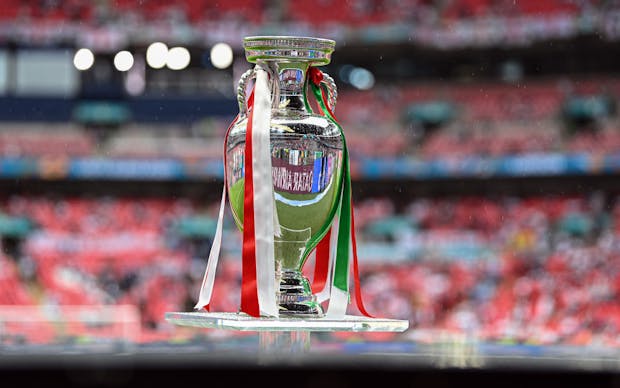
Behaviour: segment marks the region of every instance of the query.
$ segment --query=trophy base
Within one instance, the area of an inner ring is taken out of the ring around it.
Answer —
[[[279,306],[279,315],[287,317],[314,318],[319,318],[324,316],[324,312],[322,307],[315,295],[313,295],[307,279],[298,271],[282,271],[280,277],[280,287],[276,298]]]
[[[268,361],[275,357],[277,359],[286,358],[298,354],[302,355],[309,352],[311,343],[310,338],[311,332],[405,332],[409,326],[409,322],[405,320],[374,318],[347,315],[338,318],[323,317],[319,318],[277,317],[253,317],[241,312],[236,313],[226,312],[209,312],[197,311],[195,312],[166,312],[165,319],[170,323],[180,326],[199,328],[220,329],[247,332],[258,332],[259,342],[258,355],[264,357],[263,361]]]
[[[256,318],[243,313],[217,312],[207,312],[198,311],[194,312],[166,312],[165,319],[170,323],[181,326],[248,331],[269,332],[279,331],[340,332],[405,332],[409,326],[409,321],[403,320],[346,315],[341,318],[322,317],[318,318],[286,318],[264,317]]]

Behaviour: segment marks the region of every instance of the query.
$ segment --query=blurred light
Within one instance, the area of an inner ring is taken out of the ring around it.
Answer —
[[[356,88],[362,90],[366,90],[370,89],[374,86],[375,80],[374,76],[369,70],[362,68],[358,67],[350,71],[349,78],[349,82]]]
[[[523,69],[520,63],[515,61],[510,60],[501,64],[501,70],[500,68],[501,76],[502,80],[509,82],[517,82],[521,80],[523,76]]]
[[[174,70],[181,70],[185,68],[189,65],[191,57],[189,52],[186,48],[182,47],[174,47],[169,50],[167,57],[167,61],[166,64],[169,69]]]
[[[159,69],[163,68],[166,64],[168,56],[168,49],[167,45],[161,42],[153,42],[147,49],[146,54],[146,58],[147,64],[151,67],[155,69]]]
[[[81,48],[75,53],[73,61],[74,66],[79,70],[83,71],[91,68],[94,63],[94,55],[91,50],[85,48]]]
[[[132,71],[128,75],[125,81],[125,87],[128,93],[135,96],[140,94],[144,91],[146,83],[145,82],[145,78],[143,74],[139,72]]]
[[[344,64],[340,69],[338,74],[339,74],[340,79],[344,82],[349,83],[350,81],[350,76],[351,72],[355,67],[351,65],[347,64]]]
[[[146,71],[146,67],[145,58],[141,56],[137,56],[134,63],[133,67],[128,71],[126,77],[124,77],[124,85],[126,90],[129,95],[136,96],[141,94],[144,92],[146,85],[145,75]]]
[[[115,55],[114,60],[114,65],[117,70],[122,72],[127,71],[132,67],[134,63],[134,59],[132,54],[128,51],[120,51]]]
[[[213,66],[219,69],[224,69],[228,67],[232,64],[233,60],[233,53],[232,49],[228,44],[224,43],[218,43],[213,46],[210,52],[210,59]]]

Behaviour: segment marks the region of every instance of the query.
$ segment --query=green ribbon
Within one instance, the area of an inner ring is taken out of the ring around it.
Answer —
[[[343,176],[341,180],[337,182],[338,186],[336,189],[336,201],[337,206],[332,207],[328,215],[326,223],[320,228],[319,232],[310,239],[307,243],[304,251],[302,255],[302,266],[306,261],[311,252],[328,232],[335,216],[340,214],[340,209],[342,193],[342,182]],[[308,83],[311,84],[313,92],[319,103],[325,116],[339,128],[343,138],[343,144],[344,140],[342,129],[340,126],[329,112],[325,104],[321,102],[322,98],[321,92],[318,86],[311,82]],[[306,88],[303,93],[305,107],[308,111],[314,113],[314,112],[309,103],[306,96]]]
[[[339,222],[338,237],[336,249],[336,259],[333,282],[334,286],[347,293],[349,289],[349,260],[351,223],[351,182],[349,156],[345,137],[341,127],[328,108],[324,96],[328,91],[323,92],[320,85],[310,83],[312,91],[315,96],[324,115],[339,128],[343,143],[343,168],[342,187],[341,196],[336,200],[340,203],[337,209],[339,216]],[[326,233],[328,228],[324,228]]]

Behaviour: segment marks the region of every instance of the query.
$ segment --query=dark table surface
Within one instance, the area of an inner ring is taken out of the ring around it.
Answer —
[[[14,380],[26,385],[48,386],[153,386],[168,386],[207,385],[217,382],[218,386],[263,386],[267,383],[295,387],[355,387],[374,386],[381,388],[387,383],[394,386],[439,387],[482,386],[505,387],[620,387],[620,349],[595,346],[545,346],[522,344],[476,343],[418,343],[409,341],[397,342],[344,342],[314,339],[305,349],[275,348],[264,350],[257,335],[237,339],[207,340],[181,344],[167,343],[133,344],[119,343],[26,345],[21,344],[0,345],[0,381]]]

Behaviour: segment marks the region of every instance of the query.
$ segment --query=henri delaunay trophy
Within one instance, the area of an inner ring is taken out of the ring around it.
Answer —
[[[335,118],[337,87],[332,77],[320,70],[320,66],[328,64],[335,49],[335,41],[323,38],[283,36],[254,36],[244,38],[243,44],[247,61],[255,65],[240,77],[237,90],[239,113],[230,125],[224,140],[224,184],[216,232],[195,311],[186,313],[167,313],[167,320],[182,325],[227,328],[238,328],[267,321],[270,329],[279,330],[282,323],[288,330],[404,331],[407,327],[408,321],[374,318],[364,308],[355,269],[358,265],[357,258],[349,160],[344,130]],[[222,221],[227,199],[236,225],[242,233],[242,263],[241,304],[238,312],[211,312],[209,307],[219,258],[222,230]],[[302,271],[312,261],[315,266],[313,284],[320,284],[320,289],[314,289]],[[355,301],[362,316],[346,315],[351,300]],[[357,291],[354,299],[350,296],[354,287]]]

